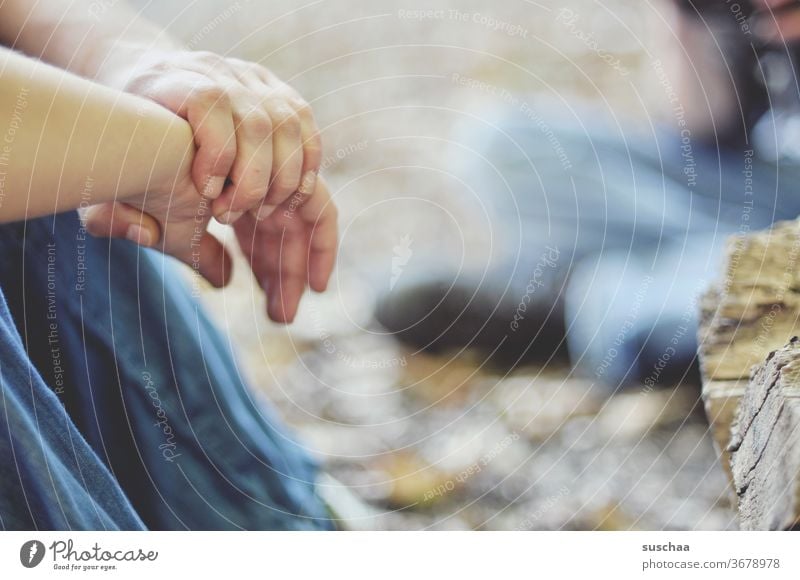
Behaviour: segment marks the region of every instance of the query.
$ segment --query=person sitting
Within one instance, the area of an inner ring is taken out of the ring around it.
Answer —
[[[99,12],[88,2],[6,0],[0,10],[0,109],[3,121],[0,148],[0,444],[0,529],[331,529],[335,523],[316,491],[317,464],[245,385],[230,344],[219,335],[192,296],[172,257],[184,262],[215,286],[224,286],[230,278],[230,255],[207,230],[212,217],[230,225],[267,299],[267,313],[275,322],[291,323],[305,288],[324,292],[334,264],[337,245],[336,211],[324,180],[317,175],[322,148],[311,109],[296,91],[258,64],[185,49],[120,3],[107,4]]]
[[[800,9],[786,0],[759,0],[739,18],[728,5],[715,2],[677,2],[677,67],[654,56],[649,66],[668,106],[667,120],[633,123],[599,107],[578,106],[562,98],[543,106],[541,98],[509,104],[468,119],[453,138],[462,153],[452,165],[454,174],[474,192],[477,216],[486,210],[494,255],[488,263],[460,270],[445,262],[407,268],[402,279],[380,299],[375,315],[383,326],[414,347],[438,350],[472,348],[506,370],[527,362],[570,361],[578,373],[611,390],[639,383],[651,387],[680,381],[697,382],[696,362],[697,297],[715,278],[727,238],[800,215],[800,199],[793,190],[800,177],[796,135],[790,134],[800,109],[793,65],[798,53],[792,42],[800,37]]]

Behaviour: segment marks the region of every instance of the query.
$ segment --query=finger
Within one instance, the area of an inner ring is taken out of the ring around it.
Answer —
[[[272,241],[267,250],[268,257],[267,264],[268,271],[267,276],[268,315],[274,322],[289,323],[293,321],[296,315],[302,295],[305,291],[308,249],[308,239],[304,231],[293,231],[285,228],[279,238]]]
[[[274,322],[287,323],[294,321],[302,295],[305,291],[308,249],[308,239],[304,228],[296,226],[292,228],[280,225],[273,219],[266,221],[258,221],[252,215],[248,214],[237,221],[234,228],[242,250],[248,258],[255,277],[267,296],[267,314]]]
[[[303,162],[300,183],[298,190],[301,194],[309,195],[315,192],[317,177],[322,159],[322,143],[318,128],[312,111],[309,105],[303,102],[297,112],[301,123],[301,138],[303,146]]]
[[[211,283],[213,287],[220,288],[225,286],[229,283],[232,272],[231,265],[231,258],[221,242],[208,232],[206,232],[201,239],[199,250],[199,259],[197,263],[197,269],[198,273]]]
[[[275,322],[285,324],[289,324],[293,322],[299,309],[299,304],[305,289],[305,281],[301,278],[287,278],[285,277],[280,279],[279,284],[272,284],[268,291],[268,306],[267,311],[269,318]]]
[[[250,214],[246,214],[234,224],[234,231],[240,248],[250,264],[258,281],[262,281],[259,276],[255,271],[253,258],[256,252],[256,244],[257,234],[256,229],[257,221],[255,217]]]
[[[322,160],[322,144],[317,125],[311,107],[293,88],[282,81],[264,67],[247,65],[247,62],[237,74],[242,82],[251,89],[257,92],[271,91],[280,95],[296,113],[300,124],[300,137],[303,158],[297,190],[304,195],[309,195],[315,191],[315,183]],[[282,197],[269,199],[269,209],[265,209],[261,219],[265,218],[275,206],[286,199]]]
[[[308,278],[310,287],[317,292],[322,292],[326,290],[336,259],[338,247],[338,212],[332,200],[325,180],[320,178],[317,182],[316,190],[299,209],[300,218],[306,223],[310,233],[308,265]]]
[[[262,71],[262,67],[254,64],[236,59],[232,59],[237,65],[234,70],[237,79],[255,95],[264,95],[274,91],[274,89],[268,85],[265,78],[261,76]],[[269,183],[262,189],[260,202],[257,206],[250,209],[250,214],[258,220],[263,220],[270,216],[275,210],[277,206],[267,202],[263,199],[266,195],[269,189]],[[271,173],[272,161],[267,165]],[[272,136],[270,133],[270,146],[272,143]],[[269,178],[268,182],[272,182]]]
[[[267,293],[273,276],[277,279],[280,249],[280,239],[282,228],[272,221],[261,223],[253,214],[247,213],[234,224],[234,231],[241,250],[247,259],[256,280],[265,293]]]
[[[158,221],[151,216],[127,204],[119,202],[108,202],[87,208],[81,213],[86,229],[91,235],[99,237],[124,238],[146,247],[153,246],[160,240],[160,227]]]
[[[195,186],[204,196],[213,199],[221,194],[225,181],[231,170],[237,155],[237,143],[233,116],[228,98],[216,89],[210,89],[199,94],[196,104],[189,109],[187,119],[193,128],[197,150],[192,169],[192,175]]]
[[[230,280],[232,273],[232,264],[230,256],[224,246],[212,235],[206,231],[202,235],[198,241],[194,241],[191,245],[184,245],[182,250],[172,254],[178,259],[191,267],[198,274],[207,280],[213,287],[220,288],[226,286]]]
[[[155,94],[160,103],[188,121],[192,129],[197,150],[192,167],[192,178],[197,190],[207,197],[216,198],[221,194],[227,177],[236,158],[237,145],[232,108],[228,94],[224,87],[210,82],[205,76],[192,72],[186,72],[181,75],[173,74],[160,82],[167,83],[164,87],[156,80]]]
[[[233,223],[245,212],[252,209],[258,209],[269,188],[272,166],[272,123],[269,115],[258,105],[248,107],[234,113],[236,124],[237,153],[230,175],[231,184],[226,187],[222,195],[212,203],[212,212],[218,220],[224,223]]]
[[[231,67],[232,74],[244,85],[256,94],[266,94],[268,84],[263,74],[263,67],[252,62],[233,58],[225,59]]]
[[[303,166],[303,149],[301,139],[301,126],[299,116],[286,103],[271,107],[269,112],[272,119],[273,129],[272,141],[273,147],[272,177],[265,201],[269,206],[278,206],[298,190]]]

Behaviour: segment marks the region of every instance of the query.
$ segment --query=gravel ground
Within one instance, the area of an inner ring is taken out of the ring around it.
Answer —
[[[683,386],[650,392],[635,389],[609,398],[563,368],[520,368],[509,374],[494,374],[472,356],[433,356],[406,351],[370,319],[376,294],[390,285],[392,258],[407,248],[409,269],[432,247],[454,260],[485,260],[488,245],[451,162],[457,145],[449,142],[461,119],[504,106],[504,93],[535,102],[558,98],[595,102],[616,115],[659,116],[667,104],[650,65],[652,59],[668,60],[669,21],[663,3],[619,0],[573,2],[510,0],[494,3],[449,0],[418,3],[272,0],[268,5],[242,0],[235,2],[200,1],[173,7],[152,4],[146,11],[191,45],[262,62],[299,88],[313,104],[327,148],[324,166],[341,212],[342,243],[340,261],[330,293],[305,299],[300,320],[288,329],[268,323],[263,314],[263,300],[241,266],[232,287],[205,297],[220,325],[242,351],[243,371],[272,403],[335,479],[325,483],[341,503],[350,527],[370,529],[722,529],[735,526],[725,479],[713,450],[696,388]],[[488,83],[470,87],[454,81],[454,74]]]

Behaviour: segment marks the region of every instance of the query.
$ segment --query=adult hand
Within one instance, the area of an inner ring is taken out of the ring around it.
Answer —
[[[260,220],[248,214],[234,224],[234,229],[241,248],[248,259],[255,277],[267,296],[268,315],[273,321],[288,323],[294,319],[301,298],[307,285],[317,292],[325,291],[335,262],[338,244],[337,212],[324,179],[320,177],[316,182],[315,192],[300,205],[302,195],[296,194],[265,219]]]
[[[234,225],[239,242],[268,298],[268,315],[278,322],[291,322],[307,283],[316,291],[324,291],[335,261],[337,245],[336,212],[326,185],[317,175],[321,159],[321,143],[311,109],[290,86],[259,65],[206,53],[178,52],[147,53],[135,64],[102,81],[153,100],[187,120],[192,129],[197,150],[186,178],[176,185],[177,194],[169,201],[170,208],[146,199],[94,208],[86,215],[88,229],[95,234],[133,239],[145,245],[159,244],[161,249],[194,266],[217,287],[226,283],[229,275],[221,265],[226,262],[223,248],[205,230],[210,216]],[[186,241],[198,237],[197,228],[202,229],[202,252]],[[208,209],[199,217],[198,200],[208,200]],[[188,188],[194,191],[194,200],[185,194]]]
[[[117,69],[103,81],[123,90],[151,99],[187,120],[193,129],[197,151],[192,167],[192,179],[198,191],[213,200],[212,215],[224,223],[232,223],[249,210],[254,216],[265,217],[297,191],[303,196],[313,193],[322,155],[321,142],[311,108],[296,91],[261,65],[202,51],[149,51],[127,68]]]
[[[267,296],[267,311],[270,319],[286,324],[294,319],[301,298],[307,285],[319,293],[326,289],[335,261],[338,243],[337,226],[337,212],[324,178],[316,179],[315,191],[308,198],[296,193],[264,220],[247,214],[233,225],[235,234],[257,280]],[[145,194],[119,202],[92,206],[83,211],[88,231],[95,236],[126,238],[145,246],[152,246],[185,262],[217,287],[225,286],[230,277],[230,258],[221,243],[206,231],[210,220],[209,201],[197,192],[191,178],[191,160],[187,159],[184,171],[175,179],[163,184],[157,184]]]

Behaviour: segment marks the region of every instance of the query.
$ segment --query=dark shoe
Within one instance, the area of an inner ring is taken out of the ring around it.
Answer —
[[[531,264],[495,268],[484,276],[477,273],[448,273],[445,268],[431,266],[420,273],[402,278],[394,288],[379,298],[376,315],[379,322],[402,341],[415,348],[434,352],[450,349],[474,348],[493,363],[508,367],[531,361],[545,361],[553,357],[566,357],[562,292],[566,281],[566,275],[558,248],[544,248]]]

